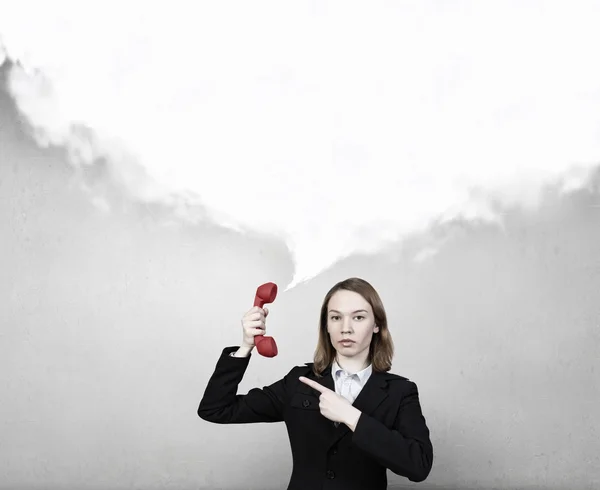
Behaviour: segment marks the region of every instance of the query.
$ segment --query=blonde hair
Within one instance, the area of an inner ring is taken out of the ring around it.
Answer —
[[[321,378],[326,368],[330,366],[335,359],[336,351],[331,343],[327,329],[327,312],[330,299],[338,290],[345,290],[358,293],[369,303],[373,311],[375,323],[379,328],[379,332],[373,334],[369,350],[368,359],[372,366],[373,372],[386,372],[390,370],[394,353],[394,346],[391,334],[388,328],[386,312],[380,297],[371,284],[361,278],[353,277],[339,282],[332,287],[326,295],[323,301],[320,314],[318,340],[314,355],[313,373]]]

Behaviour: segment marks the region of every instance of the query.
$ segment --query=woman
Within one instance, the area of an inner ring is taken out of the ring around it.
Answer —
[[[288,489],[309,490],[317,488],[375,490],[387,488],[387,469],[414,482],[425,481],[432,468],[433,450],[426,421],[422,413],[416,384],[406,378],[390,373],[393,347],[384,307],[378,294],[368,282],[358,278],[350,278],[336,284],[327,294],[321,307],[318,342],[313,363],[293,367],[286,376],[269,386],[251,389],[246,395],[237,395],[238,386],[247,368],[254,344],[254,336],[266,333],[267,308],[252,307],[243,317],[243,341],[240,347],[228,347],[223,350],[198,408],[198,415],[206,421],[222,424],[286,422],[294,465]]]

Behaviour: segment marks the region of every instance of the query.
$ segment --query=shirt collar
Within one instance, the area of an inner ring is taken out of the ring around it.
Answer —
[[[358,377],[361,383],[364,383],[368,378],[372,372],[372,366],[370,363],[367,367],[360,371],[355,373]],[[348,373],[342,368],[339,365],[334,359],[332,365],[332,375],[335,380],[337,377],[338,373],[350,375],[350,373]]]

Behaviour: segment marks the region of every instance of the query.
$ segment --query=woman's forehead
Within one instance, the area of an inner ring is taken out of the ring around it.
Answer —
[[[352,313],[358,310],[365,310],[369,312],[371,311],[370,304],[359,294],[352,291],[340,290],[335,293],[329,301],[328,310],[336,310],[342,313]]]

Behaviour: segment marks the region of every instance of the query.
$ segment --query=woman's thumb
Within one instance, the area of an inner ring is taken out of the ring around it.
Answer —
[[[265,318],[269,313],[269,312],[268,308],[265,307],[264,310],[265,314]]]

